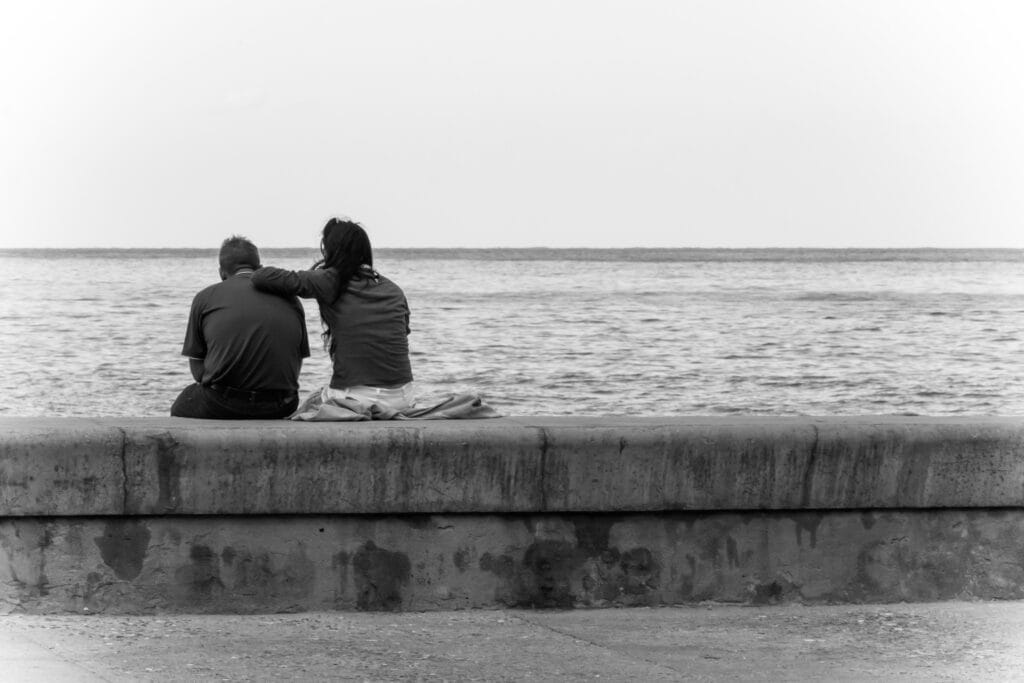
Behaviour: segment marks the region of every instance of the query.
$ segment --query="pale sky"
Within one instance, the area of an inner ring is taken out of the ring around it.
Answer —
[[[242,233],[261,246],[316,246],[321,224],[332,215],[348,215],[366,225],[375,246],[722,247],[1024,247],[1024,3],[932,0],[567,1],[149,2],[0,2],[0,247],[216,247],[227,234]]]

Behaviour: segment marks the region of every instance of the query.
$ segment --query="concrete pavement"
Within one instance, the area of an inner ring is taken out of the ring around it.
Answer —
[[[395,681],[418,680],[736,680],[747,681],[972,680],[1008,681],[1024,679],[1024,601],[817,606],[703,606],[560,611],[478,610],[419,613],[346,612],[248,615],[9,615],[0,617],[0,678],[6,681],[73,681],[312,680]]]

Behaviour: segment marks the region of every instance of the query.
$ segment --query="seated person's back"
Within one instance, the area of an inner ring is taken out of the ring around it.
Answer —
[[[348,283],[344,295],[332,298],[337,286],[338,272],[332,268],[322,268],[305,271],[289,271],[272,267],[263,267],[253,276],[255,288],[281,295],[294,294],[303,297],[316,297],[325,326],[330,330],[328,351],[333,361],[333,372],[330,387],[338,389],[360,385],[391,387],[405,384],[413,381],[408,348],[409,310],[404,293],[395,283],[369,268],[360,269]]]
[[[408,341],[410,311],[404,292],[398,285],[374,270],[372,247],[365,228],[350,219],[331,218],[323,228],[321,243],[321,258],[310,270],[294,271],[265,266],[254,273],[252,281],[256,288],[284,296],[294,295],[316,299],[325,331],[324,338],[333,366],[331,381],[323,391],[324,400],[354,399],[377,404],[386,404],[389,409],[399,411],[411,408],[415,402]]]
[[[256,247],[243,238],[233,237],[226,240],[221,250],[221,282],[205,288],[196,295],[192,304],[182,354],[189,357],[191,371],[197,383],[185,389],[172,406],[171,414],[175,416],[225,419],[274,418],[286,417],[297,405],[298,380],[302,359],[310,355],[304,312],[296,297],[283,297],[256,290],[251,283],[252,271],[260,266]]]

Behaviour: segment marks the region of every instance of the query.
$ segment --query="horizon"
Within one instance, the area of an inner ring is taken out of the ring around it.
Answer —
[[[560,251],[577,251],[581,250],[606,251],[641,250],[658,251],[743,251],[747,250],[764,251],[797,251],[801,250],[834,251],[1024,251],[1024,247],[987,247],[959,246],[955,247],[933,246],[744,246],[651,246],[644,245],[622,246],[561,246],[553,247],[537,245],[527,246],[374,246],[373,250],[471,251],[510,250],[537,251],[541,250]],[[0,252],[35,251],[151,251],[168,250],[191,251],[218,251],[220,246],[77,246],[67,247],[47,246],[41,247],[27,246],[23,247],[0,247]],[[258,249],[289,250],[318,250],[319,246],[257,245]]]
[[[924,246],[891,247],[877,246],[739,246],[735,247],[719,246],[596,246],[563,246],[553,247],[535,245],[529,246],[389,246],[372,247],[376,250],[420,250],[429,251],[472,250],[476,251],[497,250],[543,250],[560,251],[579,250],[610,251],[633,250],[662,250],[666,251],[683,250],[704,251],[753,250],[768,251],[775,250],[784,251],[807,250],[832,251],[1024,251],[1024,247],[946,247]],[[152,250],[217,251],[220,246],[108,246],[38,247],[29,246],[25,247],[0,247],[0,252],[25,251],[148,251]],[[318,250],[319,246],[307,246],[255,245],[260,249],[289,250]]]
[[[1019,253],[1024,257],[1024,248],[1014,247],[654,247],[638,246],[616,247],[555,247],[534,246],[530,247],[373,247],[376,252],[457,252],[478,253],[501,252],[590,252],[599,253],[636,252],[664,253],[723,252],[845,252],[855,254],[895,253],[946,253],[969,252]],[[112,252],[165,252],[215,254],[219,252],[219,246],[202,247],[28,247],[0,248],[0,255],[64,252],[107,253]],[[262,252],[287,252],[318,253],[319,246],[257,246]]]

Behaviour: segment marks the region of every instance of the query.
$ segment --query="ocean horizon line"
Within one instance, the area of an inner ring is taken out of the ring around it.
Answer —
[[[1000,247],[984,246],[962,247],[922,246],[901,246],[897,247],[863,246],[830,247],[818,246],[666,246],[535,246],[381,246],[373,248],[383,250],[422,250],[426,251],[485,250],[561,251],[583,250],[600,251],[612,250],[617,251],[642,250],[685,251],[795,251],[804,250],[827,251],[1024,251],[1024,247]],[[82,246],[66,247],[44,246],[20,246],[16,247],[0,247],[0,252],[71,251],[217,251],[219,246]],[[303,250],[318,249],[317,245],[305,246],[258,245],[260,249],[289,250]]]
[[[690,247],[376,247],[374,251],[383,256],[411,259],[455,260],[606,261],[622,260],[662,262],[681,261],[883,261],[1024,261],[1024,248],[992,247]],[[160,258],[217,256],[219,247],[21,247],[17,248],[0,248],[0,256],[34,258],[115,258],[122,257]],[[316,246],[302,247],[259,247],[264,260],[283,257],[315,257],[319,250]]]

